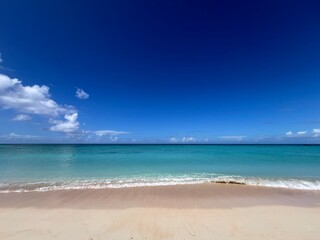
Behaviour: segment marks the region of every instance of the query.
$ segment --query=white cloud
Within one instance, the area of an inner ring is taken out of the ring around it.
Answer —
[[[50,127],[51,132],[52,131],[68,133],[73,133],[77,131],[79,127],[79,122],[77,121],[78,117],[78,113],[75,113],[71,114],[67,114],[64,116],[65,120],[64,121],[60,120],[51,120],[50,122],[55,125]]]
[[[176,137],[171,137],[169,140],[170,143],[177,143],[181,142],[186,143],[197,142],[201,142],[201,140],[197,140],[195,137],[184,137],[181,139],[180,139]],[[204,142],[208,142],[209,140],[210,139],[206,138],[202,141]]]
[[[320,129],[313,129],[312,132],[314,133],[313,137],[320,137]]]
[[[220,136],[219,138],[224,140],[233,141],[239,141],[243,140],[246,136]]]
[[[32,118],[29,114],[42,115],[40,116],[54,117],[48,122],[53,125],[49,129],[53,131],[68,133],[72,133],[77,131],[79,127],[79,122],[77,121],[78,115],[77,110],[71,106],[60,105],[53,100],[50,95],[48,86],[42,85],[24,86],[21,81],[15,78],[11,78],[6,75],[0,74],[0,107],[7,109],[12,109],[21,113],[16,116],[13,120],[18,121],[24,121]],[[64,114],[64,120],[58,120],[57,118]]]
[[[169,139],[169,142],[174,143],[178,142],[180,140],[177,138],[173,137]]]
[[[23,135],[17,134],[13,132],[11,133],[10,134],[1,136],[2,138],[11,139],[29,139],[36,138],[39,136],[27,135]]]
[[[313,131],[312,132],[316,134],[320,134],[320,129],[313,129]]]
[[[77,88],[76,93],[76,95],[75,96],[80,99],[88,99],[89,98],[89,94],[84,91],[83,89]]]
[[[116,136],[116,135],[125,134],[129,134],[129,132],[122,131],[108,130],[96,130],[98,131],[93,131],[94,134],[100,137],[107,135]]]
[[[191,143],[189,142],[194,142],[197,140],[193,137],[183,137],[182,140],[182,142],[184,142]]]
[[[110,139],[112,142],[117,142],[118,141],[118,137],[114,136],[111,136]]]
[[[24,86],[21,81],[15,78],[11,78],[5,75],[0,74],[0,105],[5,109],[13,109],[20,112],[25,113],[41,115],[52,116],[57,116],[64,113],[76,112],[72,107],[64,107],[56,103],[51,97],[49,93],[49,87],[44,85],[41,86],[37,85],[29,86]]]
[[[286,133],[287,136],[292,136],[293,134],[293,132],[291,131],[289,131],[287,132]]]
[[[17,111],[19,114],[12,120],[19,121],[23,121],[31,119],[31,114],[50,117],[49,123],[52,125],[48,129],[52,131],[65,133],[71,136],[72,135],[95,135],[99,137],[109,135],[111,141],[116,141],[119,139],[115,136],[122,134],[129,134],[129,132],[110,130],[86,131],[80,131],[80,124],[78,120],[78,116],[77,109],[71,106],[61,105],[55,102],[51,97],[48,86],[42,85],[43,86],[37,85],[27,86],[23,85],[21,81],[15,78],[11,78],[5,74],[0,74],[0,108],[7,109],[11,109]],[[76,96],[81,99],[85,99],[89,97],[89,95],[81,89],[77,89]],[[22,137],[22,135],[13,133],[7,137],[14,138]],[[24,135],[24,138],[33,137],[30,135]],[[63,115],[65,119],[58,119]]]
[[[298,134],[296,135],[301,135],[299,136],[304,135],[308,132],[306,131],[300,131],[296,133]]]
[[[32,119],[31,116],[24,114],[19,114],[15,116],[12,120],[17,121],[26,121]]]

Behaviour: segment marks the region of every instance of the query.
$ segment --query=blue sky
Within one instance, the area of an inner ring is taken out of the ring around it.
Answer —
[[[12,1],[1,1],[0,16],[0,142],[34,142],[153,143],[320,143],[320,3],[316,1],[115,1]]]

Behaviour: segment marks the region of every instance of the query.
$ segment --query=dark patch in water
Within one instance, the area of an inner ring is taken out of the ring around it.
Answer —
[[[213,183],[226,184],[235,184],[240,185],[244,185],[246,184],[242,182],[232,181],[226,181],[220,180],[222,181],[213,181]]]

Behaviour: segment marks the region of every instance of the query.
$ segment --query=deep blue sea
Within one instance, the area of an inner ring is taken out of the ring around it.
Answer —
[[[320,145],[307,145],[0,145],[0,192],[21,191],[43,191],[65,189],[107,188],[184,184],[191,184],[220,181],[235,181],[251,185],[304,189],[320,190]]]

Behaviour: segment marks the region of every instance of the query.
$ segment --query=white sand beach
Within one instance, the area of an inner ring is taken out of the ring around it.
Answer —
[[[21,239],[64,239],[81,239],[85,240],[114,239],[238,239],[279,239],[283,240],[320,239],[320,192],[256,187],[236,185],[214,184],[201,184],[197,185],[185,185],[154,187],[142,187],[115,189],[85,190],[70,190],[43,192],[15,193],[0,193],[0,239],[16,240]]]

